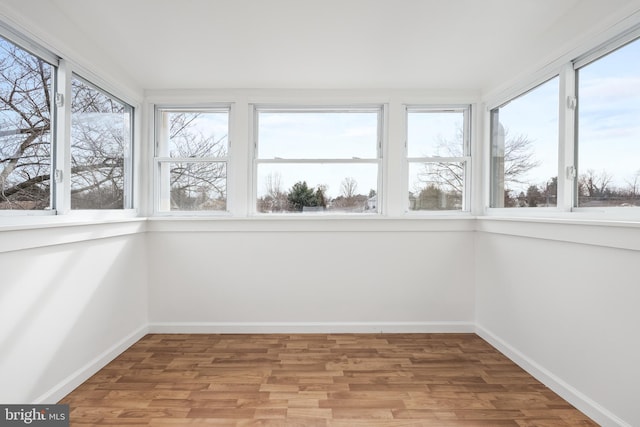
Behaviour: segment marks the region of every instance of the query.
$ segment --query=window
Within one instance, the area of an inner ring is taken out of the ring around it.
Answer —
[[[51,208],[52,179],[52,87],[55,68],[51,64],[0,37],[0,210],[42,210]]]
[[[158,212],[185,211],[227,211],[227,171],[229,140],[229,107],[223,108],[196,108],[192,109],[170,108],[158,108],[156,116],[157,126],[156,156],[158,203],[157,208]]]
[[[527,207],[552,207],[557,205],[558,152],[559,131],[558,127],[559,113],[559,78],[555,77],[521,96],[491,111],[491,162],[490,166],[491,180],[491,207],[496,208]]]
[[[636,40],[605,56],[578,68],[578,127],[577,148],[577,207],[589,207],[617,206],[621,207],[640,206],[640,60],[640,40]]]
[[[255,163],[256,187],[256,211],[260,213],[309,212],[353,213],[378,213],[382,107],[350,108],[300,108],[286,109],[257,107],[255,116],[256,124],[256,159]]]
[[[407,110],[407,148],[409,183],[409,191],[408,210],[416,211],[468,210],[466,197],[467,179],[470,159],[469,152],[468,107],[441,109],[410,107]]]
[[[72,209],[118,209],[131,208],[132,179],[131,168],[131,149],[133,108],[93,86],[78,76],[74,76],[72,80],[71,125],[71,152],[70,191]]]

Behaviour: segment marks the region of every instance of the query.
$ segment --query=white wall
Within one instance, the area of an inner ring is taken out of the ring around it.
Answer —
[[[98,369],[143,335],[147,326],[146,261],[144,234],[136,233],[144,223],[111,224],[106,234],[103,226],[90,225],[34,230],[0,231],[0,320],[0,403],[56,402]],[[31,239],[31,248],[24,248],[24,241]],[[37,234],[47,240],[38,242]]]
[[[117,222],[0,231],[0,400],[9,403],[56,401],[148,331],[168,332],[401,331],[476,331],[487,340],[602,425],[640,425],[635,388],[640,379],[637,363],[640,352],[640,285],[636,266],[640,260],[640,227],[637,223],[489,218],[444,219],[174,219],[124,220]]]
[[[474,221],[467,219],[450,226],[439,225],[442,230],[422,230],[415,224],[404,231],[383,221],[317,221],[247,221],[238,221],[207,228],[189,223],[166,221],[151,223],[148,238],[149,257],[153,266],[150,272],[150,321],[152,330],[165,331],[197,330],[210,332],[241,331],[367,331],[371,332],[404,330],[419,331],[472,331],[474,318],[473,233],[468,232]]]
[[[476,320],[479,333],[602,425],[640,425],[640,411],[637,386],[640,382],[640,274],[638,268],[640,264],[640,226],[622,228],[611,225],[550,224],[522,221],[480,220],[476,245]]]

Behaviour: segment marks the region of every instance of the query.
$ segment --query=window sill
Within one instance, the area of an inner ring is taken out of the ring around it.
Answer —
[[[4,212],[0,213],[0,232],[4,231],[25,230],[45,228],[107,223],[137,221],[146,219],[137,216],[137,211],[133,209],[127,210],[105,210],[75,211],[57,215],[54,212],[44,211],[34,214],[27,212],[21,215],[15,214],[4,215]]]
[[[610,208],[606,207],[596,208],[574,208],[568,211],[553,207],[542,207],[540,208],[486,208],[484,216],[488,217],[503,218],[536,218],[559,219],[597,220],[612,221],[636,221],[640,222],[640,207],[616,207]]]
[[[102,219],[59,216],[40,217],[23,218],[19,221],[3,221],[0,225],[0,253],[21,250],[79,242],[112,237],[142,233],[145,231],[146,218],[135,217]]]
[[[150,232],[366,232],[477,232],[592,245],[640,251],[640,221],[613,218],[583,213],[566,213],[542,216],[508,216],[490,215],[476,217],[468,214],[444,215],[406,215],[399,217],[390,217],[375,215],[276,215],[254,216],[241,218],[228,216],[187,217],[140,217],[98,218],[78,215],[14,217],[5,217],[0,225],[0,253],[11,251]]]
[[[521,237],[599,246],[640,251],[640,221],[605,218],[599,218],[580,216],[573,213],[566,214],[550,217],[525,217],[485,216],[477,218],[476,231],[491,234],[498,234]]]

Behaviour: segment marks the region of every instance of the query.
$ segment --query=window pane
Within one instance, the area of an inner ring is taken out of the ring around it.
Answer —
[[[96,89],[78,78],[72,79],[71,130],[71,209],[122,209],[130,206],[125,206],[125,197],[130,185],[128,173],[130,158],[131,134],[132,108]]]
[[[179,211],[226,211],[226,162],[161,162],[161,175],[170,177],[170,200],[162,210]]]
[[[158,156],[169,157],[226,157],[228,149],[228,131],[229,115],[228,111],[161,111],[161,117],[163,128],[168,133],[159,139]]]
[[[161,108],[158,112],[156,157],[181,158],[173,162],[158,161],[159,175],[158,187],[159,193],[158,207],[160,211],[227,211],[227,167],[229,120],[229,108],[200,109],[194,108],[181,109]],[[186,159],[200,159],[200,161],[192,161]]]
[[[410,184],[409,209],[414,211],[425,210],[463,210],[463,202],[465,171],[465,162],[433,162],[423,163],[411,162],[409,166],[409,180]]]
[[[556,206],[557,198],[558,148],[559,82],[557,77],[491,112],[491,207],[533,207]]]
[[[378,134],[378,121],[379,111],[367,112],[309,112],[305,111],[295,112],[258,112],[259,126],[258,157],[264,159],[283,158],[296,159],[377,158]]]
[[[579,71],[578,164],[578,206],[584,207],[605,206],[640,206],[640,60],[640,39],[578,70]]]
[[[409,211],[457,210],[465,209],[464,204],[466,155],[465,144],[466,137],[465,110],[443,110],[414,108],[407,111],[407,153],[409,160],[408,203]],[[435,157],[441,157],[443,161],[424,161]]]
[[[303,164],[293,163],[284,164],[259,164],[257,171],[257,212],[293,212],[330,211],[334,213],[347,212],[358,212],[377,213],[377,192],[378,169],[377,164],[362,163],[358,164],[346,163],[333,164],[307,163]]]
[[[409,111],[407,119],[408,140],[408,157],[412,158],[437,156],[444,157],[460,157],[464,156],[464,112],[424,111]]]
[[[50,206],[51,167],[51,91],[53,67],[36,57],[0,37],[0,210],[20,209],[25,210],[41,210]]]

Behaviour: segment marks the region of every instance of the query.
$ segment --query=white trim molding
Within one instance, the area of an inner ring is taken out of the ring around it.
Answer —
[[[148,333],[148,327],[146,324],[124,338],[91,361],[61,381],[54,387],[35,399],[34,404],[51,404],[56,403],[70,393],[88,379],[138,341]]]
[[[197,322],[164,322],[150,323],[149,328],[149,333],[195,333],[212,334],[269,333],[474,333],[475,329],[473,321],[443,321],[441,322],[313,322]]]
[[[486,233],[497,234],[547,240],[631,250],[640,251],[640,222],[634,221],[612,221],[581,219],[540,218],[492,217],[477,217],[476,231]]]
[[[603,427],[632,427],[630,424],[621,419],[611,412],[540,365],[487,329],[476,323],[476,333],[503,354],[535,378]]]
[[[45,222],[7,226],[0,226],[0,253],[65,244],[108,238],[127,235],[140,234],[146,232],[146,220],[142,218],[135,218],[101,221],[84,221],[80,220],[72,221],[55,216],[54,220],[50,218]]]

